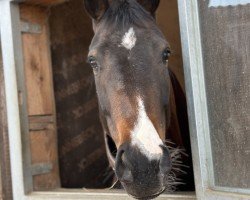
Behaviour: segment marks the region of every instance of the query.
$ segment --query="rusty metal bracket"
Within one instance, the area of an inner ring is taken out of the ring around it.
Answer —
[[[39,34],[43,33],[42,32],[42,27],[38,24],[36,24],[24,21],[21,21],[21,32],[24,33]]]
[[[42,163],[38,164],[35,164],[31,166],[31,173],[33,176],[36,175],[45,174],[50,173],[53,167],[51,163]]]

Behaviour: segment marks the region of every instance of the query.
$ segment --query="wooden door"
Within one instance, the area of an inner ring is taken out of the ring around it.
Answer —
[[[27,106],[29,122],[29,142],[31,155],[31,159],[33,182],[34,190],[47,190],[56,188],[60,186],[58,161],[57,142],[56,119],[56,115],[54,98],[50,51],[49,33],[48,24],[48,14],[47,9],[41,7],[28,5],[20,5],[20,12],[22,27],[22,39],[24,59],[25,80],[27,92]]]

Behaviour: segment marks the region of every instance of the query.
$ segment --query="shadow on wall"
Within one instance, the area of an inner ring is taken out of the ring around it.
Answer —
[[[83,187],[92,188],[102,188],[110,185],[110,179],[108,175],[113,175],[108,173],[108,162],[106,158],[103,134],[99,120],[98,111],[98,107],[93,76],[90,68],[86,63],[88,48],[93,35],[91,22],[84,11],[82,0],[75,0],[52,8],[50,16],[51,42],[52,61],[54,81],[57,114],[58,136],[58,144],[60,172],[62,187],[71,188],[79,188]]]

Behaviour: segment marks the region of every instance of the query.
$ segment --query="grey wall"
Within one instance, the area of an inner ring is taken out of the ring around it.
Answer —
[[[201,30],[202,36],[203,55],[207,94],[209,119],[211,136],[213,159],[215,174],[215,185],[222,186],[244,188],[250,188],[250,105],[250,24],[250,4],[244,6],[216,7],[208,7],[208,0],[199,1]]]

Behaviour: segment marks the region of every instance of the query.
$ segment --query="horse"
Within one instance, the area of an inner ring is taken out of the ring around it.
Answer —
[[[105,138],[107,154],[110,164],[114,170],[117,178],[128,194],[137,199],[153,199],[165,191],[175,188],[178,181],[176,173],[184,171],[179,167],[184,164],[192,166],[191,158],[184,158],[181,149],[186,149],[187,153],[191,155],[189,140],[185,96],[177,79],[168,66],[168,62],[171,52],[169,44],[156,24],[155,14],[160,2],[159,0],[84,0],[85,9],[92,19],[94,35],[90,45],[87,61],[93,69],[98,100],[100,120],[103,128]],[[192,174],[188,173],[188,186],[192,187]]]

